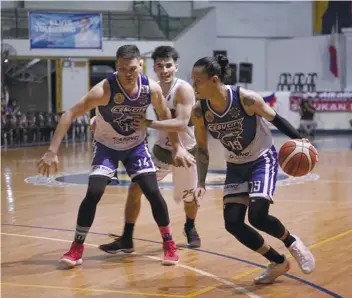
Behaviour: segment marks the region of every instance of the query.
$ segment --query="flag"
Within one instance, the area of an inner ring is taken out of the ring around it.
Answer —
[[[335,43],[335,37],[334,28],[333,31],[330,36],[329,51],[329,68],[331,73],[337,78],[339,77],[338,70],[338,64],[337,51]]]
[[[275,93],[273,93],[267,96],[263,96],[264,102],[266,102],[270,107],[274,107],[274,106],[277,101],[277,97],[276,99]]]

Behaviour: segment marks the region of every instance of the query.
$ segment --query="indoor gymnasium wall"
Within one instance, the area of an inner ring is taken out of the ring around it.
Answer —
[[[248,88],[256,90],[266,90],[266,69],[267,65],[266,61],[267,49],[267,39],[263,38],[241,38],[221,37],[217,37],[215,50],[226,50],[228,59],[230,63],[236,63],[237,65],[242,62],[248,62],[253,64],[252,84],[247,84]],[[244,84],[239,83],[240,86],[244,86]]]
[[[336,42],[337,55],[339,63],[339,77],[335,78],[331,73],[329,69],[329,65],[330,61],[329,54],[330,36],[326,35],[319,36],[316,36],[284,40],[270,41],[268,43],[267,58],[267,77],[268,81],[267,90],[275,90],[281,73],[317,73],[316,89],[320,91],[330,90],[334,91],[341,90],[344,77],[343,65],[345,60],[343,48],[343,36],[337,37]]]
[[[180,57],[179,61],[180,67],[178,72],[178,76],[183,79],[189,82],[191,81],[191,73],[193,65],[199,58],[206,56],[212,56],[214,48],[214,45],[216,45],[216,15],[215,10],[210,10],[203,18],[199,19],[193,23],[191,27],[186,29],[175,39],[174,44],[175,47],[179,53]]]
[[[246,1],[227,2],[223,1],[209,1],[211,6],[216,7],[217,33],[217,37],[230,37],[234,38],[238,37],[253,38],[285,38],[303,36],[308,36],[312,35],[313,29],[312,3],[305,1],[278,1],[262,2],[256,1],[252,2]]]

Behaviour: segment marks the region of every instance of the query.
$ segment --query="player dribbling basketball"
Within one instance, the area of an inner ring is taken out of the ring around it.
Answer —
[[[315,262],[313,255],[298,237],[291,235],[279,220],[269,214],[269,208],[275,189],[278,170],[278,155],[273,143],[271,132],[263,118],[269,121],[290,138],[299,139],[300,135],[289,123],[264,102],[263,98],[257,93],[234,86],[228,86],[223,83],[230,70],[227,58],[221,55],[217,57],[205,57],[197,61],[194,65],[192,73],[194,88],[200,99],[193,108],[192,120],[195,125],[195,132],[198,148],[197,156],[198,184],[195,194],[197,200],[202,199],[205,193],[205,182],[209,163],[208,140],[208,132],[226,148],[227,154],[227,170],[224,193],[224,218],[226,230],[239,240],[245,246],[261,254],[271,262],[264,273],[255,279],[255,283],[262,284],[272,283],[275,279],[289,270],[290,265],[285,256],[280,254],[266,243],[261,235],[243,221],[248,207],[248,220],[252,226],[282,241],[293,256],[304,273],[309,274],[314,270]]]

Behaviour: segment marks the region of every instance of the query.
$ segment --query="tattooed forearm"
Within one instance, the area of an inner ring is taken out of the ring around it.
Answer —
[[[193,108],[192,110],[190,122],[194,125],[196,122],[201,120],[202,116],[202,111],[200,105],[199,107],[197,103],[196,104]]]
[[[249,95],[245,95],[247,96],[244,96],[243,100],[243,104],[247,106],[251,106],[255,104],[255,100],[254,96]]]
[[[209,154],[208,150],[200,147],[199,146],[196,155],[197,168],[198,178],[198,185],[201,186],[205,187],[205,183],[208,170],[209,162]]]
[[[199,105],[195,105],[197,106],[194,106],[192,115],[196,118],[199,119],[202,117],[202,111],[200,106]]]

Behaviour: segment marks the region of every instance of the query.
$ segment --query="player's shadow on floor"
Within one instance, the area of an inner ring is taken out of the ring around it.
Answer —
[[[118,265],[121,264],[125,264],[138,262],[139,265],[148,264],[157,262],[158,261],[149,258],[146,256],[152,256],[162,258],[163,248],[159,248],[157,249],[140,252],[130,253],[125,253],[121,252],[121,253],[112,254],[106,253],[97,249],[98,253],[94,255],[89,256],[85,256],[83,259],[86,264],[88,260],[89,261],[96,261],[99,263],[99,267],[103,264],[110,264],[108,265],[114,264]],[[66,270],[71,268],[63,264],[58,264],[57,270]],[[95,267],[95,265],[90,265],[90,267]]]

